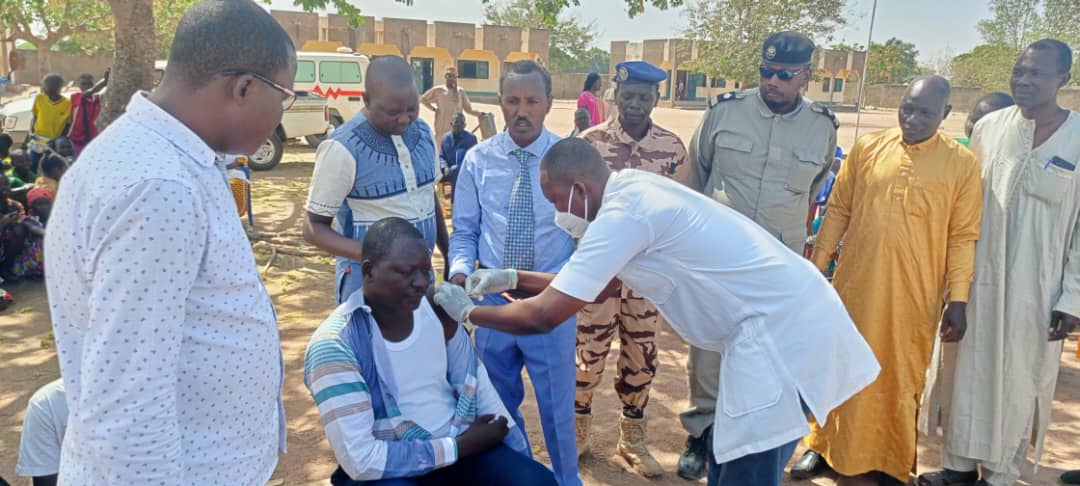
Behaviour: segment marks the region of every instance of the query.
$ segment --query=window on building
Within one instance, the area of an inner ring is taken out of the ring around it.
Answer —
[[[737,81],[734,85],[734,89],[740,89],[740,85],[741,83]]]
[[[458,67],[459,77],[465,79],[489,79],[489,63],[485,61],[458,60]]]
[[[835,78],[834,80],[833,91],[836,92],[841,92],[843,89],[843,84],[844,80],[841,78]]]
[[[308,61],[302,60],[297,62],[297,68],[296,75],[293,82],[300,83],[308,83],[315,82],[316,75],[315,74],[315,61]]]
[[[723,78],[717,78],[713,77],[715,78],[710,78],[710,88],[726,88],[726,80]]]
[[[324,83],[347,84],[358,84],[362,82],[362,77],[359,63],[351,61],[323,61],[319,63],[319,80]]]
[[[830,91],[831,83],[831,78],[825,78],[823,79],[822,90],[824,92],[828,92]]]

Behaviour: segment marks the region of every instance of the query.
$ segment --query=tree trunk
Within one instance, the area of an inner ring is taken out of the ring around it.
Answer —
[[[37,62],[38,67],[37,80],[30,83],[31,84],[37,84],[48,74],[52,72],[51,51],[52,44],[47,44],[43,41],[35,39],[34,43],[35,43]]]
[[[122,114],[132,95],[140,90],[148,90],[152,88],[154,79],[155,37],[153,11],[153,0],[108,0],[114,20],[115,53],[108,86],[103,101],[103,110],[96,123],[99,129],[103,129]]]

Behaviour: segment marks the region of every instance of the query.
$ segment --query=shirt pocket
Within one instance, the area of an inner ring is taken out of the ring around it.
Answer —
[[[1035,167],[1031,168],[1025,188],[1028,194],[1050,206],[1055,207],[1060,205],[1066,192],[1073,181],[1073,173],[1052,165],[1044,167]]]
[[[754,145],[751,139],[730,131],[720,130],[714,139],[714,168],[721,174],[730,176],[738,174],[738,168],[747,164]]]
[[[727,346],[723,354],[719,381],[721,389],[720,397],[722,410],[728,417],[735,418],[768,408],[778,403],[782,393],[782,386],[778,372],[767,347],[761,341],[758,329],[744,331],[744,336],[739,337],[734,344]]]
[[[808,193],[814,177],[821,173],[822,167],[824,164],[824,157],[820,151],[815,151],[804,149],[796,149],[792,151],[793,157],[790,161],[786,186],[789,191],[801,194]]]

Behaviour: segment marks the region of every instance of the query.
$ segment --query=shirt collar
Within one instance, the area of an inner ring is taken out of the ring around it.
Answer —
[[[615,116],[607,123],[611,123],[608,128],[609,133],[617,139],[621,143],[632,145],[637,144],[652,136],[654,125],[650,117],[648,128],[642,140],[636,140],[626,132],[619,121],[619,117]]]
[[[512,139],[507,131],[501,133],[502,138],[501,143],[502,152],[507,155],[513,156],[515,151],[519,149],[523,149],[534,157],[540,157],[546,152],[550,145],[547,129],[542,127],[540,135],[529,145],[525,147],[519,147]]]
[[[775,116],[779,116],[785,120],[790,120],[796,117],[807,103],[807,100],[801,95],[798,96],[800,101],[797,107],[790,112],[782,115],[775,114],[768,106],[763,99],[759,88],[755,88],[754,91],[755,92],[754,97],[757,99],[759,112],[763,118],[771,118]]]
[[[936,132],[933,136],[922,142],[915,144],[909,144],[903,141],[903,134],[901,130],[897,128],[897,135],[899,143],[906,151],[913,152],[921,152],[935,147],[939,141],[943,136],[940,130]]]
[[[149,93],[145,91],[139,91],[133,95],[126,109],[126,116],[130,117],[133,121],[156,133],[196,162],[204,166],[210,166],[215,164],[216,154],[201,138],[179,120],[151,101],[146,97]]]

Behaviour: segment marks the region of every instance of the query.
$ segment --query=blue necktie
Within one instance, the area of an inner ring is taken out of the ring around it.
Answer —
[[[508,214],[507,232],[504,244],[504,267],[522,270],[532,270],[534,261],[534,222],[531,178],[528,166],[528,161],[531,154],[523,149],[518,149],[512,153],[517,156],[520,168],[511,193]]]

